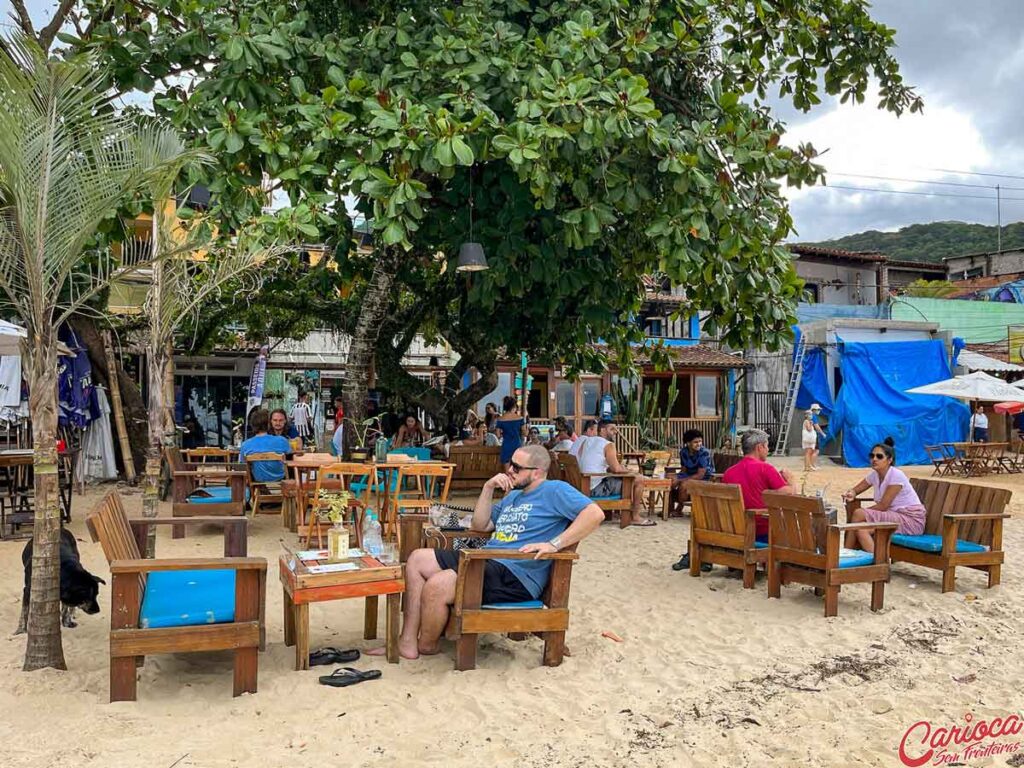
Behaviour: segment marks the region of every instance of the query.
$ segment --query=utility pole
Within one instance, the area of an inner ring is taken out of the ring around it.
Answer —
[[[1001,252],[1001,194],[1000,185],[996,185],[997,199],[997,252]]]

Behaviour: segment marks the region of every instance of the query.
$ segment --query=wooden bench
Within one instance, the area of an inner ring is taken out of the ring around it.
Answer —
[[[175,518],[147,518],[129,521],[116,491],[111,491],[87,516],[86,523],[93,540],[100,543],[109,564],[111,573],[110,701],[135,701],[137,688],[137,667],[142,665],[145,656],[158,653],[201,652],[220,650],[234,650],[234,695],[257,692],[258,652],[264,641],[263,623],[267,564],[266,559],[230,556],[209,558],[143,559],[141,553],[150,525],[178,523]],[[196,624],[147,627],[140,622],[149,576],[155,573],[226,571],[234,571],[233,620],[210,623],[201,614]],[[247,518],[209,517],[195,518],[191,522],[220,525],[225,529],[225,554],[245,550]]]
[[[479,490],[485,482],[495,475],[503,471],[504,467],[500,460],[501,447],[463,446],[453,446],[449,450],[448,461],[454,465],[451,483],[451,490]]]
[[[968,483],[911,477],[911,484],[927,511],[923,538],[894,535],[891,547],[892,562],[907,562],[942,571],[942,593],[955,590],[956,566],[963,566],[987,572],[989,588],[999,584],[1004,554],[1002,547],[1003,520],[1010,516],[1004,513],[1012,494],[1009,490]],[[848,512],[863,500],[858,499],[848,506]]]

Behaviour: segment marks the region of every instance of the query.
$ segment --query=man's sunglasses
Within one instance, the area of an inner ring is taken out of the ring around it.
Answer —
[[[883,453],[870,453],[868,457],[870,461],[871,459],[884,460],[887,456]]]
[[[520,465],[514,461],[510,461],[510,468],[512,472],[517,473],[522,470],[533,470],[538,468],[536,467]]]

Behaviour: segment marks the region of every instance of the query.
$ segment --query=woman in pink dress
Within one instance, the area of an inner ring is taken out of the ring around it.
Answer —
[[[869,487],[873,489],[874,506],[851,509],[848,503],[848,520],[852,522],[892,522],[898,525],[896,533],[910,535],[923,535],[926,516],[926,510],[913,488],[908,477],[895,466],[894,440],[889,436],[883,442],[872,447],[869,457],[872,471],[852,489],[844,493],[844,499],[849,502]],[[858,544],[862,550],[873,553],[874,547],[872,532],[864,530],[847,531],[845,546],[851,548]]]

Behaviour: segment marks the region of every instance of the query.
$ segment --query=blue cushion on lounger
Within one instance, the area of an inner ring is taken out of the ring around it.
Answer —
[[[140,628],[157,628],[230,622],[234,620],[235,608],[235,571],[230,569],[211,570],[158,571],[148,574],[140,615]]]
[[[895,534],[891,538],[892,544],[920,551],[931,553],[942,553],[942,536],[934,534],[911,535]],[[988,547],[977,543],[958,539],[956,543],[956,551],[960,553],[972,553],[989,551]]]
[[[839,556],[839,568],[859,567],[874,564],[874,554],[861,550],[841,548]]]
[[[536,609],[545,608],[544,603],[538,599],[531,601],[526,601],[510,603],[488,604],[482,605],[482,609],[495,610],[515,610]]]
[[[403,447],[389,450],[389,453],[404,455],[415,457],[419,461],[429,461],[431,458],[431,449],[428,447]]]
[[[187,503],[208,504],[231,503],[231,488],[224,486],[207,486],[187,497]],[[249,502],[249,490],[247,487],[244,492],[245,501]]]

